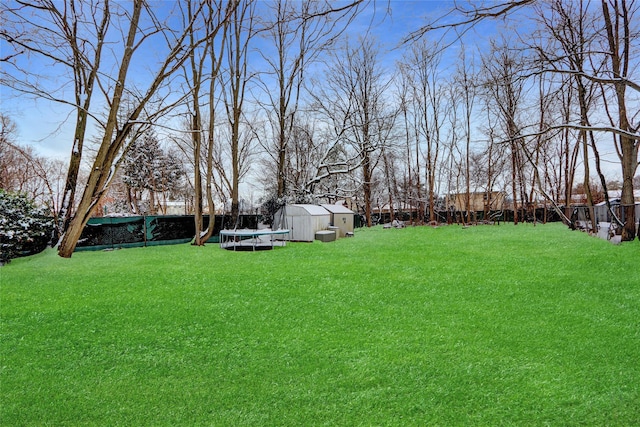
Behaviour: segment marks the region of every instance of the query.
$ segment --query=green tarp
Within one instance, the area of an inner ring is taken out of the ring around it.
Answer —
[[[160,245],[186,243],[192,240],[195,234],[194,216],[143,216],[121,217],[103,217],[90,219],[81,236],[75,251],[90,250],[97,250]],[[209,242],[218,242],[218,236],[221,229],[231,227],[230,216],[216,215],[214,233]],[[258,219],[257,215],[240,215],[238,228],[253,228],[257,226]],[[204,224],[208,223],[208,216],[204,216]]]

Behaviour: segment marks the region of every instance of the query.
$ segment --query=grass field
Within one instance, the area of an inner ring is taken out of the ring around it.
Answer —
[[[53,251],[11,262],[0,270],[1,357],[0,364],[0,422],[3,426],[40,425],[218,426],[299,425],[565,425],[623,426],[640,425],[640,241],[616,246],[557,225],[506,225],[494,226],[356,230],[356,237],[331,243],[299,243],[256,253],[223,251],[215,245],[196,247],[185,245],[77,253],[70,260],[58,258]]]

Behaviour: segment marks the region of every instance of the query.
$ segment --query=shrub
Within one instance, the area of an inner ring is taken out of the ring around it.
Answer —
[[[24,194],[10,193],[0,189],[0,265],[7,263],[13,258],[38,253],[45,249],[50,242],[54,228],[54,220],[46,209],[38,208],[33,201]]]

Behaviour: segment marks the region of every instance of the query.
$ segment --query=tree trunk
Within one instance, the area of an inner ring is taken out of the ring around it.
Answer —
[[[631,11],[632,6],[624,1],[620,4],[617,0],[611,2],[614,9],[613,22],[607,1],[602,0],[602,6],[609,49],[608,55],[611,61],[612,76],[616,78],[615,89],[617,101],[618,119],[618,127],[625,131],[633,131],[627,115],[626,98],[626,80],[629,70],[629,61],[631,54],[631,40],[637,36],[632,33],[632,29],[630,25]],[[624,215],[624,225],[622,233],[622,241],[632,241],[636,237],[635,218],[635,202],[633,192],[633,177],[638,166],[638,151],[640,143],[639,139],[633,139],[625,135],[620,135],[619,144],[620,148],[623,184],[621,202]]]
[[[513,209],[513,221],[514,225],[518,225],[518,204],[517,202],[518,196],[517,173],[516,150],[516,145],[513,140],[511,143],[511,152],[512,156],[511,161],[512,170],[511,171],[512,187]]]
[[[391,221],[395,220],[394,203],[393,194],[392,179],[391,175],[392,175],[391,169],[389,165],[389,161],[387,152],[383,149],[382,153],[385,172],[385,176],[388,198],[390,217]]]
[[[201,238],[201,234],[203,222],[203,194],[202,189],[201,164],[201,143],[202,139],[201,132],[201,122],[199,114],[199,101],[196,97],[194,100],[194,106],[195,110],[192,119],[192,140],[194,151],[194,196],[195,200],[194,213],[195,234],[193,244],[199,246],[204,244]],[[194,96],[197,96],[198,91],[194,87]]]
[[[232,134],[232,145],[231,149],[232,159],[232,177],[231,200],[231,216],[234,227],[238,225],[239,213],[239,180],[240,168],[239,164],[240,160],[239,155],[239,127],[240,111],[238,110],[234,123]]]
[[[371,189],[372,175],[369,154],[366,150],[362,153],[364,157],[362,166],[363,174],[363,187],[365,211],[365,216],[367,227],[372,227],[371,203],[372,205],[371,194]]]
[[[86,111],[79,110],[77,116],[77,121],[72,151],[59,213],[59,218],[61,222],[59,225],[59,231],[63,233],[68,227],[72,217],[77,185],[77,181],[81,163],[84,138],[86,127]]]
[[[621,137],[622,159],[623,182],[621,202],[624,215],[624,226],[622,232],[622,241],[632,241],[637,236],[635,224],[635,205],[633,179],[635,171],[637,167],[638,151],[638,144],[630,138],[625,137]]]
[[[131,59],[134,51],[133,47],[138,29],[138,23],[143,5],[143,1],[135,1],[133,7],[125,48],[120,66],[103,138],[76,213],[70,223],[60,243],[58,252],[61,257],[70,258],[74,251],[84,228],[104,193],[105,185],[112,177],[115,172],[112,166],[124,141],[131,131],[131,125],[128,124],[116,134],[115,139],[112,143],[112,138],[115,131],[127,75]]]

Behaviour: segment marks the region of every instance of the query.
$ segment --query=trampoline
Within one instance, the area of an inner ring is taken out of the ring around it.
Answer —
[[[252,230],[248,229],[241,229],[239,230],[222,230],[219,237],[220,247],[224,249],[236,251],[246,251],[269,250],[276,246],[286,246],[285,236],[290,233],[288,229],[281,229],[277,230],[265,229]]]

